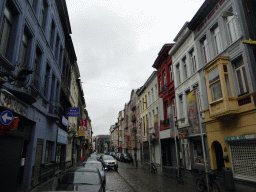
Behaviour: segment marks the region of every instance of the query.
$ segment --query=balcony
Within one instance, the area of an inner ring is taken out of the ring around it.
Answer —
[[[132,104],[131,102],[130,109],[132,111],[134,111],[136,109],[136,105],[134,101]]]
[[[134,115],[132,115],[130,119],[131,119],[131,122],[135,122],[136,120],[136,116]]]
[[[166,84],[162,87],[161,88],[161,92],[164,93],[167,91],[167,85]]]

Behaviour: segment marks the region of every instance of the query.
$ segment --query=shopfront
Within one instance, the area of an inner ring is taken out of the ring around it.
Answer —
[[[67,132],[60,128],[58,128],[57,143],[56,149],[55,166],[55,171],[65,170],[66,154],[67,137]]]
[[[1,156],[0,161],[0,187],[1,191],[15,191],[22,188],[22,184],[24,177],[24,167],[26,163],[27,147],[31,140],[31,134],[34,122],[28,119],[28,106],[13,95],[5,89],[0,89],[0,110],[1,116],[0,131],[0,152]],[[10,124],[7,123],[8,119]]]

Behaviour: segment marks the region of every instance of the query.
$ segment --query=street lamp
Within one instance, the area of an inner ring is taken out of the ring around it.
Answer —
[[[238,16],[232,12],[228,11],[224,11],[223,13],[222,11],[222,17],[226,18],[230,16]]]

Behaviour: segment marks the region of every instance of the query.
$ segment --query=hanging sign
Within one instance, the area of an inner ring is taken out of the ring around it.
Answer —
[[[86,127],[83,126],[79,126],[79,132],[78,136],[86,136]]]
[[[66,116],[80,117],[79,116],[79,108],[77,107],[78,108],[73,107],[69,107],[67,110],[67,112]]]

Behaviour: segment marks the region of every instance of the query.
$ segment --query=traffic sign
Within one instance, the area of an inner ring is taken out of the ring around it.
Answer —
[[[13,115],[10,111],[7,110],[3,111],[0,115],[0,120],[3,125],[9,125],[13,120]]]

